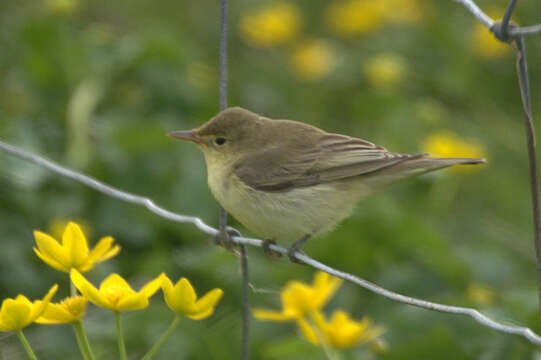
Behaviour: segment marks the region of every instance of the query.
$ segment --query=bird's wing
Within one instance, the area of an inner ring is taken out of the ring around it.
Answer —
[[[297,187],[306,187],[366,174],[397,164],[405,160],[422,156],[392,153],[381,147],[364,140],[337,134],[325,134],[318,139],[317,143],[295,152],[293,156],[283,153],[279,147],[272,147],[266,148],[251,156],[241,160],[235,164],[234,173],[245,183],[252,188],[263,191],[285,191]]]

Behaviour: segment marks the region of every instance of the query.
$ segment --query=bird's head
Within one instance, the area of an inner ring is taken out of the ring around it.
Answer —
[[[168,134],[170,136],[179,139],[193,142],[200,148],[203,153],[208,164],[217,161],[223,163],[230,163],[253,151],[260,149],[268,142],[261,130],[264,127],[267,120],[254,113],[239,107],[232,107],[221,112],[198,128],[192,130],[182,131],[175,131]]]

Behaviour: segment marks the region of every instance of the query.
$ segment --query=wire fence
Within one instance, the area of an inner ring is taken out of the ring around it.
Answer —
[[[472,0],[453,0],[465,6],[474,17],[493,32],[497,39],[512,46],[516,52],[517,71],[525,119],[530,170],[535,246],[537,258],[537,270],[540,287],[539,296],[541,301],[541,228],[533,119],[532,115],[527,61],[524,36],[541,33],[541,24],[532,26],[518,27],[509,23],[517,2],[517,0],[511,0],[501,21],[495,21],[483,12]],[[227,225],[227,214],[220,208],[220,225],[217,229],[205,223],[201,218],[176,213],[158,206],[152,199],[127,192],[113,187],[81,173],[67,168],[36,154],[31,153],[0,140],[0,150],[26,161],[39,165],[62,176],[73,180],[111,197],[127,202],[143,206],[158,216],[174,222],[192,224],[199,230],[214,237],[223,236]],[[352,274],[341,271],[320,262],[304,254],[294,254],[300,262],[350,282],[391,300],[425,309],[470,317],[482,325],[503,333],[519,335],[541,348],[541,336],[533,332],[530,328],[506,324],[501,321],[496,321],[473,308],[447,305],[407,296],[391,291]],[[263,247],[263,240],[232,235],[229,240],[240,246],[242,276],[243,282],[243,359],[249,359],[249,339],[248,266],[245,246]],[[227,108],[227,0],[221,0],[220,65],[220,109]],[[286,255],[287,249],[271,243],[270,250]]]
[[[539,190],[536,153],[536,145],[532,111],[528,68],[525,43],[523,36],[526,34],[530,35],[541,32],[541,26],[537,25],[524,28],[521,28],[509,23],[518,0],[510,0],[502,20],[495,22],[487,15],[471,0],[454,0],[465,5],[472,14],[480,21],[487,26],[497,39],[512,46],[516,52],[516,65],[520,91],[525,118],[526,134],[526,141],[529,161],[531,194],[534,234],[534,244],[536,256],[536,262],[538,285],[538,293],[539,303],[541,307],[541,218],[539,200]]]

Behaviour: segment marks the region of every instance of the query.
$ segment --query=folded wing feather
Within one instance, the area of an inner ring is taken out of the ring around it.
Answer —
[[[414,155],[393,153],[388,151],[384,148],[364,140],[337,134],[324,134],[318,139],[316,144],[296,151],[294,157],[283,153],[279,147],[270,146],[247,158],[239,161],[234,168],[234,173],[245,183],[256,190],[265,191],[285,191],[297,187],[306,187],[368,174],[413,158],[423,157],[425,155]]]

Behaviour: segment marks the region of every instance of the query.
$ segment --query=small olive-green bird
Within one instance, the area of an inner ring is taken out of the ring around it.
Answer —
[[[195,143],[203,153],[206,162],[209,186],[217,201],[244,226],[265,239],[265,249],[277,240],[296,240],[290,248],[289,257],[295,261],[295,253],[306,240],[326,232],[350,214],[359,200],[378,188],[401,178],[443,168],[457,164],[474,164],[485,163],[485,159],[465,158],[442,158],[430,157],[426,154],[404,154],[391,152],[382,147],[362,139],[328,132],[304,123],[287,120],[273,120],[239,107],[232,107],[221,112],[200,127],[193,130],[171,132],[170,136]]]

